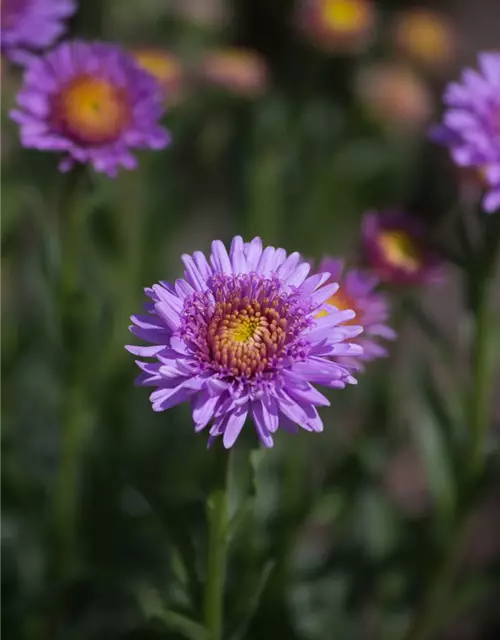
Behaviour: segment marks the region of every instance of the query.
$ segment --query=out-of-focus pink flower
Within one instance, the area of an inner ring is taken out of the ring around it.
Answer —
[[[355,52],[363,49],[370,41],[374,31],[376,20],[375,9],[372,0],[303,0],[298,11],[299,26],[318,47],[326,51]]]
[[[444,14],[422,7],[418,7],[401,13],[397,18],[394,25],[394,37],[398,48],[403,54],[433,70],[445,67],[453,60],[457,47],[457,36],[455,27],[451,20]]]
[[[254,97],[263,93],[269,84],[269,73],[267,65],[263,57],[255,51],[242,48],[228,48],[209,52],[201,63],[201,76],[206,82],[224,89],[234,94],[247,97]]]
[[[365,260],[381,281],[400,285],[434,283],[441,280],[441,261],[439,257],[430,247],[425,236],[425,230],[420,220],[406,213],[399,211],[371,212],[365,214],[362,225],[362,238]]]
[[[229,3],[224,0],[174,0],[174,10],[182,19],[201,27],[216,28],[224,26],[229,23],[231,13]]]
[[[406,131],[417,131],[423,128],[430,120],[433,114],[434,106],[431,91],[423,79],[408,66],[393,62],[385,62],[371,65],[361,69],[355,82],[356,92],[360,101],[368,113],[377,120],[387,126]]]
[[[184,85],[184,69],[181,61],[175,54],[161,49],[149,48],[135,49],[132,53],[136,61],[141,68],[149,73],[156,79],[159,84],[167,102],[171,104],[178,101],[182,96]]]

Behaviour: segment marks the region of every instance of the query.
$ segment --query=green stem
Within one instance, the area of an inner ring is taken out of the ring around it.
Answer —
[[[75,555],[75,547],[78,483],[84,423],[84,416],[81,389],[77,379],[78,375],[77,365],[83,342],[81,334],[82,313],[79,307],[79,267],[82,219],[80,203],[78,198],[80,182],[83,176],[83,170],[78,168],[65,177],[58,209],[60,260],[59,279],[55,286],[61,325],[62,347],[62,376],[65,386],[62,392],[63,398],[61,410],[60,458],[54,498],[54,520],[56,540],[56,571],[58,576],[64,576],[70,572]]]
[[[74,387],[66,390],[62,416],[61,450],[55,499],[56,541],[57,546],[56,555],[57,559],[56,570],[59,577],[70,573],[76,556],[75,549],[78,484],[83,426],[80,395],[76,384]]]
[[[469,422],[471,451],[466,472],[466,491],[474,487],[481,471],[483,456],[484,439],[488,423],[491,376],[488,362],[489,316],[489,289],[490,273],[484,273],[476,291],[474,310],[475,318],[472,351],[472,382],[469,403]],[[404,640],[428,640],[436,633],[443,621],[443,615],[452,592],[466,534],[470,514],[474,505],[466,504],[463,511],[458,517],[453,538],[447,548],[442,561],[435,575],[421,609],[409,631]]]
[[[488,424],[488,420],[490,393],[490,368],[488,362],[488,347],[490,319],[489,314],[489,278],[485,277],[478,292],[475,319],[475,330],[472,357],[472,371],[473,375],[472,388],[472,393],[470,401],[470,418],[471,452],[469,473],[471,482],[474,482],[480,470],[483,452],[485,434]]]
[[[215,482],[208,501],[208,545],[207,572],[204,599],[204,617],[205,625],[209,634],[209,640],[221,640],[223,629],[223,609],[228,523],[228,492],[229,470],[229,452],[220,448],[217,453],[215,476]]]

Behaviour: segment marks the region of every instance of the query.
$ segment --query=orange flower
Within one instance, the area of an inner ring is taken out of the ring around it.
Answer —
[[[394,30],[396,43],[401,52],[419,63],[432,68],[446,66],[454,57],[457,46],[457,37],[455,28],[451,20],[441,13],[426,9],[422,7],[413,9],[400,14],[396,20]]]

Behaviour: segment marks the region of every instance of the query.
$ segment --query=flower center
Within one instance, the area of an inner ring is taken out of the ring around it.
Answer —
[[[236,298],[231,302],[221,302],[216,305],[215,313],[210,323],[208,333],[212,356],[215,363],[228,370],[235,376],[247,376],[264,371],[269,363],[282,348],[286,337],[287,322],[276,310],[277,304],[262,307],[257,301],[250,302]]]
[[[285,295],[281,290],[281,283],[275,279],[264,279],[255,274],[232,276],[217,274],[210,279],[208,292],[194,294],[186,301],[182,318],[181,332],[185,340],[197,346],[197,357],[202,367],[218,371],[224,377],[233,377],[239,379],[251,379],[258,376],[275,374],[287,359],[306,359],[309,342],[300,338],[299,334],[313,322],[308,315],[310,303],[300,302],[295,294]]]
[[[321,17],[326,26],[331,29],[349,32],[363,26],[365,14],[365,8],[362,2],[355,0],[324,0],[322,6]]]
[[[378,239],[379,245],[385,256],[386,260],[394,266],[398,267],[410,272],[415,272],[420,268],[421,260],[421,253],[415,240],[408,234],[403,231],[397,230],[389,230],[380,233]]]
[[[128,124],[130,117],[130,110],[125,91],[106,80],[84,74],[76,77],[67,85],[57,97],[54,107],[54,117],[56,124],[64,129],[67,134],[81,142],[89,144],[102,144],[114,141]]]

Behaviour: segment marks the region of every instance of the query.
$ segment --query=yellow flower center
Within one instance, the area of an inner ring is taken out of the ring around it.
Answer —
[[[421,262],[421,253],[417,244],[413,238],[404,231],[396,230],[387,231],[381,232],[378,238],[379,245],[381,248],[388,263],[396,267],[398,267],[410,272],[415,272],[420,268]]]
[[[130,109],[126,99],[125,91],[106,80],[97,78],[85,74],[77,77],[70,82],[58,96],[55,106],[55,119],[70,135],[82,142],[94,144],[101,144],[114,141],[127,125],[130,118]]]
[[[134,57],[141,68],[153,75],[160,84],[165,85],[173,81],[177,80],[180,74],[180,66],[177,60],[171,55],[166,52],[150,50],[142,50],[134,52]]]
[[[208,328],[208,339],[213,359],[218,366],[236,376],[243,375],[249,376],[256,373],[261,373],[282,349],[286,339],[287,321],[276,309],[277,301],[272,303],[260,305],[257,301],[251,302],[247,299],[236,298],[230,302],[220,302],[216,304],[215,311]]]
[[[348,32],[355,31],[365,26],[367,18],[367,7],[364,1],[357,0],[323,0],[321,10],[321,21],[331,30]]]

